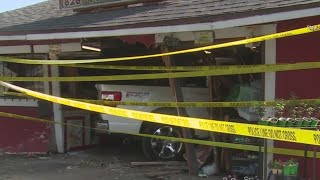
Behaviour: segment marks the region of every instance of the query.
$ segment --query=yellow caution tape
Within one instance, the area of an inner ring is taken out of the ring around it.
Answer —
[[[101,69],[109,69],[128,70],[134,70],[153,71],[203,71],[208,70],[231,69],[235,69],[251,67],[262,67],[266,65],[234,65],[214,66],[128,66],[108,65],[102,65],[82,64],[69,64],[67,65],[57,65],[60,66],[71,67],[82,68]],[[267,65],[265,66],[269,66],[271,65]]]
[[[118,105],[139,106],[148,106],[169,107],[183,107],[187,108],[194,107],[202,108],[209,107],[259,107],[257,106],[267,107],[276,106],[278,102],[279,103],[293,103],[289,100],[279,101],[251,101],[229,102],[123,102],[115,101],[97,100],[93,100],[77,99],[80,101],[97,104],[104,105]],[[300,100],[295,100],[295,104],[303,103],[312,104],[320,104],[320,99],[302,99]]]
[[[108,81],[131,80],[138,80],[157,79],[176,78],[196,77],[209,76],[216,76],[225,75],[244,74],[259,73],[268,72],[275,72],[296,70],[313,69],[320,68],[320,62],[305,62],[303,63],[284,64],[264,65],[252,65],[242,66],[242,68],[234,68],[219,66],[219,69],[214,70],[185,72],[167,73],[142,74],[125,75],[103,76],[89,76],[67,77],[0,77],[0,80],[5,81],[12,81],[10,82],[17,81],[50,81],[67,82],[100,81]]]
[[[274,127],[250,124],[230,122],[225,122],[221,121],[187,117],[180,117],[176,116],[152,113],[143,112],[132,110],[123,109],[104,106],[87,103],[54,96],[48,95],[23,88],[7,83],[0,81],[0,85],[2,85],[11,89],[24,93],[33,97],[64,105],[86,110],[128,118],[156,123],[165,124],[176,126],[196,129],[209,131],[216,132],[261,138],[269,139],[306,144],[316,145],[320,146],[320,131],[305,130],[290,128]]]
[[[4,58],[0,60],[6,62],[7,62],[27,64],[49,64],[53,65],[64,64],[71,64],[90,63],[109,62],[116,61],[135,60],[142,59],[159,57],[166,56],[181,54],[196,52],[208,50],[221,48],[240,45],[268,40],[282,38],[286,37],[299,35],[313,32],[320,31],[320,24],[303,28],[273,34],[242,40],[231,42],[208,46],[177,51],[165,53],[138,56],[130,57],[125,57],[113,58],[103,59],[81,60],[40,60],[21,59],[11,58]]]
[[[251,145],[240,144],[220,142],[201,140],[174,137],[164,136],[145,134],[137,133],[117,132],[104,129],[100,128],[94,128],[86,126],[71,124],[67,123],[59,122],[43,119],[15,114],[3,112],[0,112],[0,116],[25,120],[45,123],[49,123],[65,125],[72,127],[83,128],[93,130],[98,130],[102,132],[111,133],[118,133],[136,136],[143,137],[158,139],[168,140],[187,143],[203,145],[219,147],[225,148],[242,150],[259,152],[259,150],[264,153],[264,148],[259,146]],[[267,151],[269,153],[280,154],[284,155],[299,156],[303,157],[304,156],[304,152],[303,150],[299,150],[280,148],[268,148]],[[320,154],[318,151],[314,157],[314,151],[307,151],[307,157],[313,158],[312,157],[320,158]]]
[[[72,64],[68,65],[58,65],[61,66],[69,67],[82,68],[101,69],[108,69],[127,70],[134,70],[153,71],[189,71],[208,70],[213,70],[217,69],[217,66],[173,66],[169,67],[163,66],[128,66],[108,65],[100,65],[84,64],[86,65],[80,64]],[[233,67],[236,68],[236,66]]]
[[[299,105],[297,104],[304,103],[311,105],[320,104],[320,99],[302,99],[291,101],[293,100],[289,100],[267,101],[251,101],[229,102],[142,102],[120,101],[114,101],[100,100],[78,99],[71,99],[74,100],[85,102],[102,105],[114,106],[118,105],[139,106],[147,106],[168,107],[183,107],[187,108],[194,107],[202,108],[211,107],[257,107],[259,106],[264,107],[268,107],[275,106],[279,103],[283,103],[287,104],[289,103]],[[3,92],[4,95],[18,96],[23,97],[30,97],[27,95],[22,93],[8,92]]]

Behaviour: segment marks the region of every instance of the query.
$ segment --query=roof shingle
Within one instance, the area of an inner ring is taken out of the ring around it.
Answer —
[[[250,16],[260,14],[266,14],[274,12],[286,11],[288,9],[294,9],[309,8],[317,6],[320,7],[320,0],[173,0],[167,0],[160,3],[147,6],[135,7],[83,14],[78,14],[70,10],[59,10],[58,0],[49,0],[41,3],[16,10],[3,13],[0,14],[0,32],[34,31],[59,30],[89,28],[98,28],[111,29],[132,26],[150,26],[172,24],[186,24],[196,22],[213,22],[216,20],[236,18],[242,16]]]

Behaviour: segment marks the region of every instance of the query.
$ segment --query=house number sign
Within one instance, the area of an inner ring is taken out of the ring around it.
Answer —
[[[69,9],[84,8],[97,6],[102,5],[114,4],[119,3],[123,3],[138,2],[134,0],[61,0],[59,1],[60,5],[60,9]]]

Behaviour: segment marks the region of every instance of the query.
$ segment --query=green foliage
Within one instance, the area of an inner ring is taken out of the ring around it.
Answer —
[[[284,165],[287,166],[294,166],[298,164],[296,160],[292,158],[290,160],[286,161]]]
[[[266,109],[264,105],[265,104],[259,104],[259,106],[255,107],[254,110],[259,116],[263,117],[265,115]]]
[[[315,108],[312,106],[309,106],[306,110],[307,115],[308,113],[308,117],[312,117],[314,113]]]
[[[269,161],[268,166],[270,169],[282,169],[283,167],[283,162],[280,161],[282,160],[276,160],[272,161],[273,160]]]
[[[284,116],[286,104],[285,103],[283,100],[278,100],[278,102],[277,102],[275,107],[274,108],[275,112],[277,117],[282,117]]]

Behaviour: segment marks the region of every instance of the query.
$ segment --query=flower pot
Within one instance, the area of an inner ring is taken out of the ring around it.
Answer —
[[[272,126],[277,126],[278,122],[279,122],[277,118],[273,117],[274,118],[269,118],[269,125]]]
[[[319,124],[320,120],[316,118],[311,118],[310,126],[313,127],[317,127],[320,123]]]
[[[283,169],[283,175],[285,176],[289,176],[291,172],[291,170],[290,166],[284,166]]]
[[[309,118],[304,117],[303,119],[302,126],[303,127],[310,127],[311,121]]]
[[[281,127],[285,127],[287,123],[287,122],[286,118],[279,118],[277,125]]]
[[[298,164],[290,166],[290,175],[292,175],[296,176],[298,173]]]
[[[301,118],[295,118],[295,122],[294,127],[302,127],[303,119]]]
[[[269,123],[269,118],[261,118],[258,124],[261,125],[263,125],[268,126],[270,122]]]
[[[278,169],[272,169],[272,173],[276,175],[278,174]]]
[[[294,127],[295,121],[293,118],[287,118],[286,122],[287,120],[286,126],[289,127]]]
[[[278,175],[282,175],[283,174],[283,170],[282,169],[278,169]]]
[[[269,126],[267,125],[269,125],[269,121],[259,121],[259,125]]]

